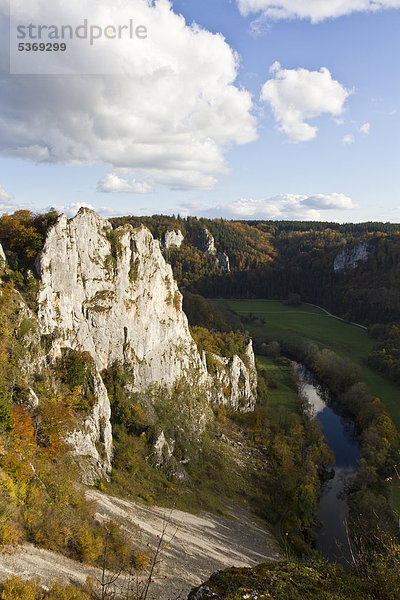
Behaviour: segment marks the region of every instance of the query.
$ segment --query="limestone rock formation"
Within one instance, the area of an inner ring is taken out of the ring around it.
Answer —
[[[0,262],[2,259],[5,263],[6,261],[6,257],[2,246],[0,242]]]
[[[213,236],[210,231],[205,227],[200,238],[200,247],[207,257],[214,259],[215,263],[217,267],[222,267],[226,272],[230,273],[230,263],[228,255],[224,252],[217,252],[215,245],[215,241]]]
[[[230,260],[228,256],[225,252],[220,252],[217,254],[217,258],[216,260],[217,266],[222,267],[226,273],[230,273]]]
[[[235,355],[231,358],[227,358],[216,355],[212,355],[216,371],[215,378],[220,385],[214,387],[216,396],[215,401],[234,410],[238,410],[242,412],[248,412],[254,410],[257,393],[257,384],[258,380],[252,343],[250,340],[246,350],[246,355],[243,361],[239,356]]]
[[[99,477],[107,477],[111,470],[112,448],[112,430],[110,421],[111,413],[110,403],[107,392],[101,377],[97,371],[94,375],[94,395],[97,401],[92,411],[79,428],[74,431],[68,436],[67,441],[73,448],[81,467],[82,477],[85,483],[91,485],[95,484]]]
[[[109,367],[116,361],[128,363],[134,372],[138,389],[142,390],[156,383],[169,386],[182,377],[193,378],[197,372],[200,380],[205,381],[206,374],[188,327],[187,319],[182,310],[182,297],[174,280],[171,267],[164,260],[158,243],[145,227],[135,229],[128,225],[113,231],[110,223],[89,209],[81,209],[75,218],[70,221],[63,215],[49,232],[39,265],[43,285],[39,295],[39,316],[45,332],[54,336],[53,355],[59,354],[62,347],[83,349],[91,354],[99,370]]]
[[[334,270],[336,273],[343,272],[347,272],[352,269],[357,267],[359,262],[366,262],[368,259],[370,251],[368,244],[362,243],[352,248],[347,248],[341,251],[336,257],[334,263]]]
[[[111,224],[89,209],[82,208],[71,221],[63,214],[48,233],[44,248],[36,264],[41,280],[41,286],[38,297],[38,317],[42,333],[51,341],[50,358],[54,360],[61,356],[63,347],[89,352],[95,362],[95,406],[80,428],[68,437],[83,468],[85,482],[92,483],[100,476],[107,476],[111,468],[112,451],[111,412],[107,392],[99,373],[118,361],[128,368],[133,380],[132,391],[145,392],[157,386],[170,387],[182,380],[196,387],[203,386],[210,402],[229,404],[233,409],[252,410],[256,396],[257,378],[252,347],[248,347],[244,363],[237,355],[230,359],[215,357],[218,373],[208,374],[205,358],[201,357],[190,333],[187,319],[182,309],[182,297],[174,280],[171,266],[165,262],[158,242],[145,227],[135,228],[128,224],[113,231]],[[204,415],[198,415],[197,422],[204,420]]]
[[[173,231],[169,231],[165,232],[163,241],[164,245],[165,248],[168,249],[172,247],[175,247],[180,248],[185,238],[180,230],[176,231],[177,230],[171,230]]]
[[[205,228],[202,233],[200,240],[201,249],[203,250],[208,258],[216,256],[217,252],[215,245],[215,241],[214,238],[209,230]]]

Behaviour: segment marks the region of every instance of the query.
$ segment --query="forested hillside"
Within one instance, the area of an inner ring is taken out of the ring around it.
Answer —
[[[181,288],[208,296],[286,299],[290,293],[299,293],[303,301],[319,303],[339,316],[345,316],[364,324],[393,321],[400,318],[398,295],[400,288],[400,226],[388,223],[340,224],[333,223],[274,221],[231,221],[159,216],[147,217],[127,217],[112,220],[115,227],[126,221],[136,225],[142,223],[149,227],[155,237],[162,239],[166,231],[180,230],[185,237],[181,248],[169,248],[165,255],[173,267],[175,276]],[[231,270],[227,274],[203,253],[198,242],[205,227],[214,235],[216,249],[229,255]],[[361,245],[366,245],[367,257],[352,268],[334,269],[335,261],[342,250],[349,252]]]
[[[397,532],[388,484],[398,452],[397,433],[382,404],[359,385],[358,375],[346,359],[305,342],[289,348],[264,319],[236,314],[224,300],[205,300],[209,297],[276,298],[294,306],[306,301],[322,305],[336,313],[367,324],[376,345],[367,357],[369,365],[397,381],[399,351],[397,252],[400,236],[395,226],[374,224],[343,226],[328,223],[232,222],[158,216],[114,219],[112,225],[91,211],[83,208],[72,221],[54,211],[38,216],[23,210],[0,218],[0,332],[0,547],[29,542],[93,565],[102,565],[105,553],[122,568],[141,550],[131,545],[120,527],[110,523],[110,535],[98,521],[92,505],[87,501],[79,478],[103,491],[151,504],[158,502],[190,510],[225,511],[226,502],[242,503],[267,523],[289,556],[316,557],[312,547],[319,490],[328,473],[330,454],[319,428],[306,416],[299,391],[299,376],[289,359],[294,358],[309,366],[338,398],[360,427],[363,465],[352,489],[353,514],[363,511],[372,530],[383,526],[390,536]],[[248,329],[254,340],[257,355],[262,357],[257,369]],[[171,387],[161,382],[176,373]],[[165,339],[172,344],[167,356]]]
[[[180,230],[185,237],[182,246],[165,249],[165,257],[171,264],[181,290],[198,293],[207,297],[242,298],[262,298],[314,303],[345,319],[368,326],[377,345],[368,358],[369,365],[396,383],[400,381],[400,225],[388,223],[339,224],[335,223],[286,221],[233,221],[172,217],[155,215],[151,217],[125,217],[113,220],[114,227],[126,222],[136,225],[143,223],[162,241],[166,231]],[[207,256],[201,246],[201,237],[205,227],[214,235],[216,250],[228,254],[231,272],[226,272],[212,256]]]

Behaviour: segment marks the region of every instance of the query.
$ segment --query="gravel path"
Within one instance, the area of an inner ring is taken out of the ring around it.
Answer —
[[[132,502],[108,496],[90,489],[86,495],[97,503],[97,514],[99,519],[112,519],[122,525],[129,533],[139,548],[147,549],[147,544],[154,548],[165,524],[167,528],[165,538],[167,547],[163,550],[149,598],[160,600],[186,598],[190,589],[208,579],[211,574],[217,570],[232,566],[252,566],[260,562],[277,560],[281,558],[277,544],[271,534],[246,511],[238,507],[230,507],[230,518],[224,518],[206,513],[195,515],[176,510],[172,511],[156,507],[147,508]],[[39,577],[43,585],[48,585],[57,579],[73,583],[84,583],[88,575],[100,579],[100,571],[48,551],[38,549],[30,545],[26,545],[10,553],[4,552],[0,555],[0,577],[5,578],[14,573],[26,578]]]

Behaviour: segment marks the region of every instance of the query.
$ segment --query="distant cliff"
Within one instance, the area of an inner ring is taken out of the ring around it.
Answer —
[[[347,272],[352,269],[356,268],[360,262],[367,262],[370,252],[369,246],[365,243],[362,243],[352,248],[347,248],[341,251],[336,257],[334,263],[334,272]]]

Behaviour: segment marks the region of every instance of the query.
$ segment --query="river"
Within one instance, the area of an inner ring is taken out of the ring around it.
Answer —
[[[342,563],[346,567],[351,561],[351,552],[349,546],[346,528],[349,511],[345,491],[345,479],[356,475],[360,456],[358,442],[355,435],[355,427],[353,422],[339,413],[339,411],[327,404],[328,400],[324,393],[316,384],[312,376],[304,370],[300,370],[302,383],[300,389],[310,405],[310,413],[319,420],[323,434],[329,447],[335,455],[334,476],[322,486],[320,499],[317,511],[318,535],[316,547],[320,555],[332,562]]]

